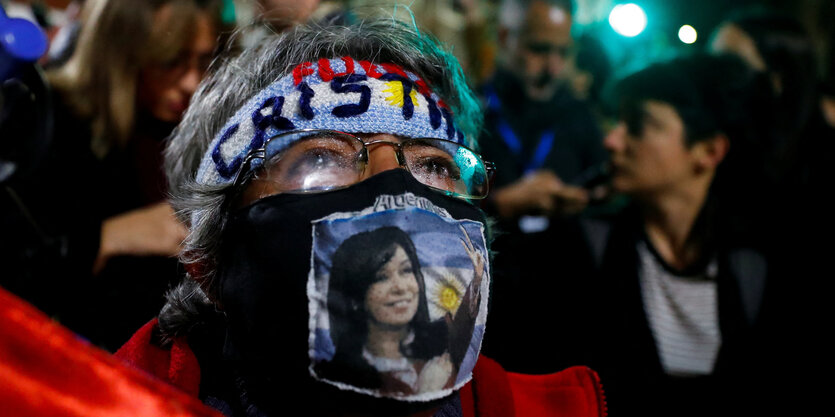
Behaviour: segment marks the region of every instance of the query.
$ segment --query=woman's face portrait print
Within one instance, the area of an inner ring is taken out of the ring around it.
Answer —
[[[366,310],[369,314],[369,319],[380,325],[391,326],[401,326],[408,325],[416,314],[419,298],[419,287],[416,279],[411,261],[402,247],[398,246],[393,255],[381,268],[376,275],[377,281],[372,284],[366,293],[365,302]]]
[[[480,346],[486,314],[486,295],[489,283],[483,223],[468,219],[454,219],[444,210],[412,194],[381,195],[378,202],[359,212],[335,213],[313,222],[313,247],[308,285],[308,296],[311,316],[309,341],[312,376],[344,389],[377,396],[424,401],[440,398],[468,381]],[[403,205],[378,203],[391,200],[403,201]]]

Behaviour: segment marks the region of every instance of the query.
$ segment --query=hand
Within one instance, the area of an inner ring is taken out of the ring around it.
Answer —
[[[568,215],[578,213],[584,209],[588,202],[588,193],[582,188],[564,184],[553,172],[546,170],[539,170],[525,176],[515,182],[496,191],[493,199],[502,217],[509,218],[525,214],[543,214],[547,215],[562,214]]]
[[[187,234],[187,230],[176,218],[173,210],[169,204],[163,202],[127,212],[107,219],[102,224],[101,240],[99,253],[94,266],[94,273],[99,272],[104,266],[109,258],[118,255],[128,255],[145,256],[149,255],[176,256],[179,252],[183,241]]]
[[[447,386],[453,371],[453,366],[448,352],[433,358],[426,362],[418,376],[417,385],[417,393],[421,393],[440,390]]]

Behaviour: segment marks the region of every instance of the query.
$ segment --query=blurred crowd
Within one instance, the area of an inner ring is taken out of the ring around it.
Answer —
[[[36,135],[34,125],[49,123],[49,132],[38,137],[38,155],[25,170],[0,178],[0,284],[94,344],[114,352],[165,305],[164,295],[187,272],[177,258],[188,232],[168,203],[163,161],[166,140],[176,128],[203,78],[214,70],[213,60],[257,46],[263,38],[301,24],[346,25],[382,13],[412,22],[454,48],[471,86],[479,95],[484,116],[478,151],[497,166],[490,193],[480,206],[493,220],[491,301],[483,352],[512,372],[549,373],[574,365],[588,365],[600,373],[612,415],[699,415],[767,409],[771,402],[808,395],[818,377],[831,371],[826,283],[829,237],[835,233],[827,196],[835,160],[835,41],[823,56],[806,28],[793,17],[767,8],[742,9],[727,16],[700,51],[658,62],[618,78],[601,40],[575,28],[575,0],[425,0],[402,7],[393,1],[185,0],[98,0],[2,1],[7,14],[33,20],[46,31],[50,47],[39,61],[49,114],[13,131]],[[0,137],[0,150],[4,152],[27,137]]]

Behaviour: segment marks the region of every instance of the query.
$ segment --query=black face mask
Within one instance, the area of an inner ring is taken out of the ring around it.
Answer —
[[[410,401],[428,401],[445,397],[468,381],[481,345],[489,284],[484,212],[465,201],[443,195],[418,182],[404,169],[389,170],[345,189],[317,194],[281,194],[264,198],[234,213],[226,228],[217,273],[219,297],[229,322],[224,357],[245,363],[274,384],[289,384],[300,390],[311,390],[326,384],[356,393]]]

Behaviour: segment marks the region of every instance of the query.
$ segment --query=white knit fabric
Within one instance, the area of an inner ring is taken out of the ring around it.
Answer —
[[[667,374],[678,376],[692,376],[707,375],[712,373],[721,342],[718,320],[718,310],[716,280],[717,264],[715,260],[709,263],[705,270],[690,276],[678,275],[664,265],[648,246],[647,242],[643,241],[638,244],[640,263],[640,281],[645,312],[653,335],[662,366]]]

